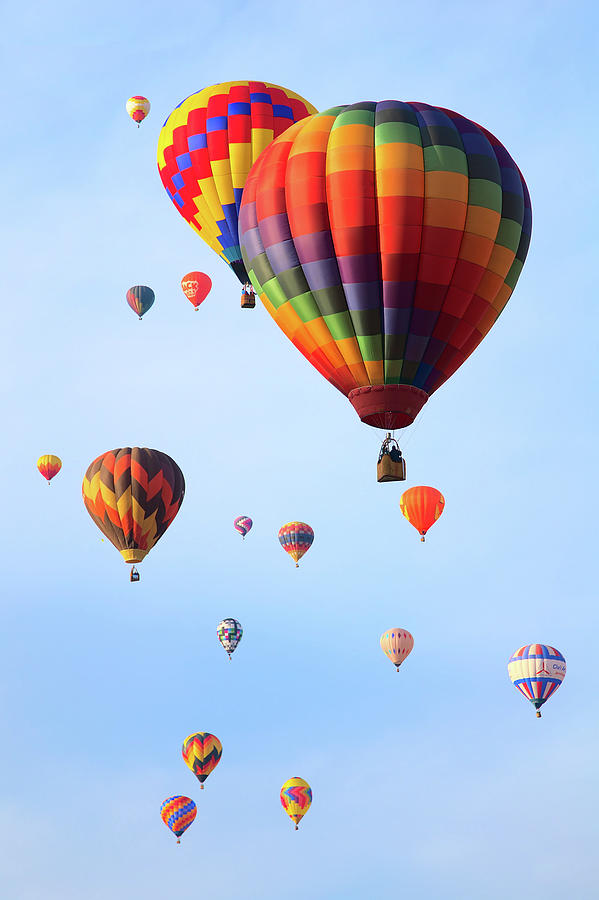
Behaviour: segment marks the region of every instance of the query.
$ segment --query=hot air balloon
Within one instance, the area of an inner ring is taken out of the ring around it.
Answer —
[[[540,707],[553,695],[564,679],[566,674],[566,662],[564,656],[555,648],[548,645],[538,644],[521,646],[512,656],[508,663],[508,671],[511,681],[524,697],[534,705],[537,718],[541,717]]]
[[[230,661],[233,653],[241,640],[243,633],[243,629],[240,622],[233,618],[226,618],[217,625],[217,632],[219,640],[227,653]]]
[[[400,498],[400,509],[404,516],[417,530],[421,536],[421,541],[424,542],[427,531],[437,520],[443,512],[445,501],[443,495],[436,488],[425,486],[415,486],[405,491]]]
[[[146,118],[150,110],[150,101],[143,96],[137,95],[129,98],[126,103],[126,110],[128,114],[137,125],[139,128],[140,123]]]
[[[194,821],[197,813],[196,803],[188,797],[180,795],[176,795],[166,799],[162,804],[160,810],[160,814],[163,821],[174,834],[177,838],[177,844],[180,844],[180,837]]]
[[[155,299],[155,295],[152,289],[146,286],[137,285],[127,290],[126,299],[128,304],[134,312],[138,315],[140,320],[145,313],[150,309],[153,304]]]
[[[414,640],[411,633],[401,628],[395,628],[385,631],[380,639],[380,644],[382,649],[387,656],[394,664],[398,672],[401,664],[412,651],[414,644]]]
[[[305,523],[296,521],[288,523],[280,528],[278,535],[279,542],[283,548],[292,558],[295,562],[297,567],[299,567],[299,561],[308,550],[312,544],[314,539],[314,533],[312,528]]]
[[[309,784],[302,777],[293,777],[284,783],[280,792],[280,798],[284,809],[295,825],[295,829],[297,832],[299,823],[312,804],[312,791]]]
[[[179,104],[167,119],[160,133],[158,145],[158,170],[168,195],[182,216],[200,236],[233,270],[243,285],[248,279],[241,257],[238,236],[238,214],[242,193],[249,170],[264,148],[293,123],[316,111],[299,95],[275,85],[254,81],[232,81],[208,87],[193,94]]]
[[[86,509],[100,530],[120,552],[127,564],[139,564],[165,532],[177,514],[184,497],[185,481],[179,466],[165,453],[152,449],[136,447],[124,447],[105,452],[90,464],[83,479],[82,492]]]
[[[363,423],[391,430],[410,425],[433,392],[458,369],[489,331],[509,299],[526,257],[531,231],[531,208],[527,187],[518,168],[502,144],[485,129],[455,112],[421,103],[386,101],[335,107],[294,124],[263,151],[246,180],[239,217],[239,236],[244,264],[258,295],[277,324],[316,369],[350,400]]]
[[[181,286],[184,293],[194,307],[196,311],[207,296],[210,291],[212,286],[212,282],[209,276],[203,272],[194,271],[185,275],[181,281]]]
[[[238,516],[234,521],[234,527],[238,533],[242,534],[242,539],[244,539],[247,533],[251,530],[253,523],[251,518],[246,516]]]
[[[62,461],[58,456],[50,454],[41,455],[37,462],[37,467],[40,473],[48,482],[50,484],[51,479],[55,477],[62,468]]]
[[[183,759],[196,776],[200,782],[201,789],[204,790],[204,782],[218,764],[222,755],[222,745],[218,738],[209,733],[196,733],[188,736],[183,743],[182,751]]]

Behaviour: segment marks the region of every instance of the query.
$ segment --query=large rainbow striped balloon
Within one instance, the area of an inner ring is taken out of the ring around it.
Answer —
[[[240,209],[239,234],[244,263],[257,293],[281,329],[319,372],[350,400],[363,422],[391,430],[409,425],[431,395],[458,369],[489,331],[509,299],[526,258],[531,232],[531,207],[527,188],[519,169],[503,145],[484,128],[450,110],[419,103],[383,101],[335,107],[294,124],[262,153],[248,177]]]

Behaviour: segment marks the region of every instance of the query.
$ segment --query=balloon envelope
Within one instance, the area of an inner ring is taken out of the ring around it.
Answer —
[[[131,309],[141,318],[150,309],[153,304],[155,299],[155,295],[152,289],[146,286],[138,285],[128,289],[126,296],[127,302]]]
[[[50,454],[41,455],[37,462],[37,467],[40,473],[49,483],[62,468],[62,461],[58,456]]]
[[[184,276],[181,282],[181,286],[184,293],[196,310],[200,306],[210,291],[212,286],[212,282],[209,276],[204,273],[197,271],[193,271]]]
[[[85,507],[96,525],[120,552],[126,563],[139,563],[163,535],[177,514],[184,497],[185,481],[179,466],[167,454],[149,448],[125,447],[105,452],[91,463],[83,479],[82,491]]]
[[[197,812],[196,804],[191,798],[180,795],[176,795],[166,799],[162,804],[160,810],[160,814],[163,821],[172,832],[179,838],[192,823],[195,819]]]
[[[312,800],[312,791],[309,784],[302,777],[293,777],[284,783],[280,792],[280,799],[283,807],[288,815],[295,824],[296,830],[300,821],[303,817],[310,807]]]
[[[489,131],[453,111],[420,103],[385,101],[339,106],[296,123],[264,150],[248,176],[240,210],[239,234],[243,260],[254,287],[277,324],[321,374],[350,399],[361,419],[370,425],[392,429],[409,425],[432,393],[454,373],[486,335],[508,301],[526,257],[531,231],[531,205],[524,178],[505,148]]]
[[[146,98],[140,95],[129,97],[126,103],[126,111],[132,119],[138,126],[147,116],[150,110],[150,101]]]
[[[419,532],[423,541],[428,530],[437,520],[443,512],[445,501],[441,492],[430,486],[415,486],[404,492],[400,499],[400,508],[403,515]]]
[[[203,783],[220,761],[222,754],[222,745],[218,738],[209,733],[195,733],[188,736],[183,743],[182,752],[184,761],[197,777],[203,788]]]
[[[217,632],[219,640],[223,647],[230,657],[238,645],[243,635],[243,629],[240,622],[233,618],[226,618],[217,625]]]
[[[555,692],[562,682],[566,674],[566,661],[562,654],[555,648],[548,645],[538,644],[521,646],[512,656],[508,663],[508,671],[511,681],[524,697],[532,703],[537,711],[537,716],[540,717],[539,709]]]
[[[414,644],[414,640],[411,633],[401,628],[394,628],[384,632],[380,639],[380,644],[382,649],[387,656],[395,665],[398,669],[401,664],[412,651]]]
[[[238,236],[238,214],[243,190],[249,170],[264,148],[293,123],[314,112],[314,107],[297,94],[277,85],[254,81],[231,81],[207,87],[184,99],[168,117],[160,133],[158,145],[158,170],[168,195],[181,215],[199,235],[233,270],[242,283],[248,280],[242,261]]]
[[[291,557],[296,563],[297,568],[299,561],[312,545],[314,538],[314,533],[312,528],[307,523],[295,521],[286,524],[280,528],[278,535],[279,542],[283,548]]]
[[[244,539],[244,536],[251,530],[253,523],[252,518],[245,516],[238,516],[234,521],[234,527],[238,533],[240,533]]]

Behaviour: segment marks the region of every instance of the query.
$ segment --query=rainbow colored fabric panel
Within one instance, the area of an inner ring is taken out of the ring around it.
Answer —
[[[188,797],[179,795],[175,795],[166,799],[162,804],[160,810],[160,814],[163,821],[176,836],[180,837],[193,822],[197,813],[196,803]]]
[[[255,81],[233,81],[205,88],[182,101],[167,119],[160,133],[158,147],[158,166],[161,179],[169,197],[183,217],[211,248],[229,264],[242,283],[248,280],[242,260],[238,236],[238,214],[243,190],[249,170],[264,148],[292,124],[314,112],[314,107],[297,94],[277,85]]]
[[[538,709],[546,702],[561,684],[566,674],[566,662],[564,656],[555,648],[548,645],[536,644],[531,644],[519,648],[510,659],[508,665],[509,677],[516,688]]]
[[[344,394],[367,385],[398,384],[415,386],[430,395],[465,361],[488,332],[507,303],[519,276],[528,250],[532,219],[529,195],[522,174],[505,148],[489,131],[453,111],[420,103],[384,101],[332,108],[293,125],[264,151],[248,176],[241,207],[239,233],[244,263],[257,292],[278,325],[313,365]]]

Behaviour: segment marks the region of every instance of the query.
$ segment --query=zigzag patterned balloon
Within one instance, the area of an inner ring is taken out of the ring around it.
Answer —
[[[295,824],[295,829],[297,832],[299,823],[312,804],[312,791],[309,784],[302,778],[296,776],[285,782],[281,789],[280,796],[281,802],[286,812]]]
[[[97,526],[119,551],[127,563],[135,564],[141,562],[171,524],[181,505],[185,490],[185,481],[179,466],[167,454],[148,448],[126,447],[107,451],[91,463],[83,479],[82,492],[86,509]]]
[[[196,733],[188,736],[183,743],[182,752],[184,761],[197,777],[203,790],[203,783],[220,761],[222,754],[222,745],[218,738],[209,733]]]
[[[163,821],[174,834],[177,838],[177,843],[180,844],[180,837],[193,822],[197,813],[196,803],[188,797],[180,795],[176,795],[166,799],[162,804],[160,810],[160,814]]]

